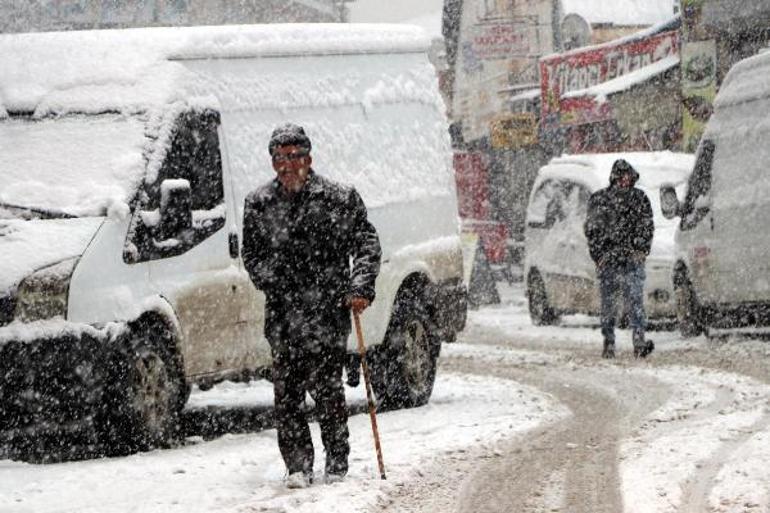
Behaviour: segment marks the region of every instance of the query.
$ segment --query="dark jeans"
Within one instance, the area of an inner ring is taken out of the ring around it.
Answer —
[[[312,473],[314,452],[309,425],[302,407],[307,392],[311,395],[316,404],[315,412],[320,425],[322,441],[326,452],[326,473],[346,473],[348,468],[349,438],[347,423],[347,410],[342,378],[342,372],[347,352],[339,347],[329,348],[324,347],[316,351],[290,346],[283,350],[273,352],[273,370],[276,424],[279,448],[289,473],[302,472]]]
[[[641,346],[645,344],[645,337],[646,319],[643,302],[644,284],[646,276],[644,263],[629,263],[618,265],[607,265],[597,270],[600,283],[601,305],[601,319],[602,333],[606,343],[615,343],[614,329],[619,308],[618,298],[622,295],[628,307],[620,312],[627,311],[629,315],[629,322],[633,335],[634,346]]]

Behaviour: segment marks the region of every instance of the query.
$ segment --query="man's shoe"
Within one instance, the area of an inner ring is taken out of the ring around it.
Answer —
[[[313,480],[312,473],[310,473],[299,471],[301,472],[295,472],[288,475],[285,481],[286,488],[291,489],[302,489],[307,488],[311,485]]]
[[[648,356],[648,355],[652,353],[655,347],[653,341],[647,341],[642,345],[638,345],[634,346],[634,356],[638,358],[644,358]]]
[[[615,347],[614,343],[609,343],[605,342],[602,354],[602,358],[608,359],[612,359],[615,358]]]
[[[333,484],[341,482],[344,480],[346,473],[332,473],[326,472],[324,480],[325,484]]]

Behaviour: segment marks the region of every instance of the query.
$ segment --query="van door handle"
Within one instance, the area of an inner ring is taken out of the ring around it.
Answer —
[[[240,254],[239,249],[239,239],[237,233],[229,233],[229,251],[231,258],[238,258]]]

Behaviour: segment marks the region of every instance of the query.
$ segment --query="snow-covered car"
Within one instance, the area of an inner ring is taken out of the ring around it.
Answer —
[[[683,335],[697,335],[710,326],[726,328],[770,324],[770,184],[767,169],[770,155],[770,52],[765,52],[739,62],[729,71],[714,102],[714,109],[698,148],[695,166],[682,202],[678,200],[677,191],[669,187],[661,190],[661,203],[668,218],[680,217],[676,236],[676,260],[674,280],[677,293],[679,325]]]
[[[0,440],[19,435],[59,433],[87,429],[123,446],[145,447],[166,442],[193,383],[204,387],[225,379],[241,380],[266,374],[272,357],[263,332],[265,296],[253,286],[241,260],[242,214],[246,194],[275,176],[267,150],[271,130],[288,121],[303,124],[313,142],[314,167],[320,174],[356,186],[382,239],[383,265],[376,286],[377,298],[362,318],[377,397],[395,407],[425,404],[431,395],[440,343],[453,338],[465,323],[466,297],[448,127],[434,69],[426,56],[430,41],[419,28],[351,25],[274,25],[123,30],[7,35],[0,37],[0,350]],[[347,346],[355,354],[355,338]]]
[[[693,155],[668,152],[637,152],[639,153],[566,155],[555,158],[539,170],[528,204],[525,237],[525,273],[530,315],[534,324],[543,325],[556,323],[561,315],[577,313],[598,315],[601,307],[595,266],[590,257],[583,229],[590,195],[609,185],[609,176],[613,163],[621,157],[633,165],[641,176],[636,186],[645,191],[652,204],[655,228],[651,252],[646,262],[645,307],[649,318],[666,318],[675,316],[675,305],[671,275],[674,261],[674,234],[677,224],[663,218],[658,203],[660,187],[665,184],[683,187],[690,173],[694,159]]]

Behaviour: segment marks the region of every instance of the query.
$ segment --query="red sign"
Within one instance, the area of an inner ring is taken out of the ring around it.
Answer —
[[[508,59],[515,56],[526,55],[530,53],[529,36],[527,30],[520,25],[509,22],[479,25],[472,28],[472,46],[476,58],[483,60]]]
[[[649,36],[633,38],[625,38],[599,46],[590,47],[582,51],[578,50],[562,54],[546,57],[540,60],[542,111],[544,123],[552,125],[560,121],[552,115],[557,114],[567,114],[576,118],[568,121],[577,124],[581,122],[594,121],[611,117],[611,107],[607,104],[598,104],[590,98],[562,98],[567,93],[584,90],[635,71],[671,55],[677,55],[679,51],[679,31],[670,31]]]

